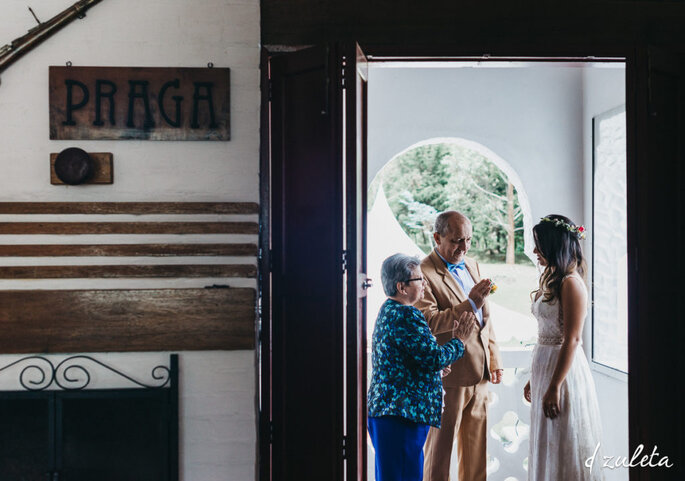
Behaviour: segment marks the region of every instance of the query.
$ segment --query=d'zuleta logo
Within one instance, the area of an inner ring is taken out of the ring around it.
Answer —
[[[651,455],[646,454],[640,457],[644,449],[644,444],[638,445],[630,458],[626,456],[601,456],[601,460],[597,458],[601,443],[598,443],[592,456],[586,459],[585,466],[591,469],[596,461],[599,462],[603,461],[602,468],[612,469],[621,468],[644,467],[663,467],[670,468],[674,466],[667,456],[659,457],[656,444],[653,448]]]

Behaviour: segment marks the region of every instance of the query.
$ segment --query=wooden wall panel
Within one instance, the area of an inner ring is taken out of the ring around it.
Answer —
[[[259,214],[259,205],[251,202],[107,202],[0,202],[0,214],[131,214],[135,215],[170,214]]]
[[[36,353],[128,351],[254,349],[255,290],[247,288],[216,288],[208,289],[73,290],[0,291],[0,353]]]
[[[219,279],[208,283],[225,284],[224,279],[237,279],[238,285],[254,285],[258,267],[250,257],[257,257],[256,235],[260,232],[258,222],[222,217],[229,215],[258,215],[259,207],[256,203],[200,202],[189,203],[163,202],[0,202],[0,235],[96,235],[83,246],[68,238],[53,240],[48,244],[0,244],[0,258],[35,258],[18,266],[15,259],[0,260],[0,280],[52,280],[48,285],[59,290],[31,291],[26,290],[0,291],[1,353],[21,353],[228,349],[253,349],[256,306],[255,290],[251,288],[202,288],[204,278]],[[125,244],[113,244],[112,234],[175,235],[195,235],[178,243],[136,243],[137,237],[128,237]],[[109,290],[96,280],[113,279],[160,279],[151,288],[132,290]],[[92,279],[94,290],[71,290],[59,280]],[[167,289],[169,279],[197,279],[198,289]],[[223,238],[217,244],[215,234],[255,236],[253,241],[232,244]],[[179,219],[177,215],[204,215],[223,216],[209,222]],[[202,263],[174,260],[174,256],[203,256]],[[128,259],[100,261],[92,257],[141,257],[135,261]],[[126,220],[110,221],[102,216],[123,215],[136,216]],[[57,263],[48,258],[82,257],[75,265],[65,259]],[[244,261],[226,260],[228,256],[247,257]],[[169,220],[160,221],[150,215],[167,215]],[[163,257],[151,263],[145,256]],[[24,216],[14,223],[10,215]],[[63,216],[84,215],[65,221]],[[32,222],[32,215],[44,216]]]
[[[256,256],[258,252],[256,244],[245,244],[108,244],[74,245],[70,244],[22,245],[0,245],[0,257],[63,257],[67,256],[78,257],[102,256],[121,257],[152,256],[156,257],[165,256]]]
[[[256,265],[224,264],[196,264],[192,265],[168,264],[166,265],[68,265],[54,266],[50,265],[42,266],[0,266],[0,279],[63,279],[86,278],[208,278],[214,277],[239,278],[256,278]]]
[[[258,234],[258,226],[257,222],[0,222],[0,235],[91,235],[114,234]]]

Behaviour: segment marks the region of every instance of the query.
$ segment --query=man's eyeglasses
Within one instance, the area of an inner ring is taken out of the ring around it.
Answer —
[[[425,283],[425,279],[424,277],[421,277],[417,278],[412,278],[405,281],[405,283],[409,283],[413,281],[419,281],[423,283],[424,281]]]

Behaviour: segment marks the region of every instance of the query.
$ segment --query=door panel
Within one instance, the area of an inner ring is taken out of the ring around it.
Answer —
[[[364,470],[365,420],[365,351],[364,302],[366,181],[365,162],[365,83],[363,55],[355,45],[316,47],[274,57],[269,64],[271,92],[269,132],[270,142],[271,325],[271,438],[271,478],[281,480],[321,479],[332,480],[353,479]]]
[[[285,480],[324,479],[332,481],[342,479],[343,405],[342,347],[343,317],[342,238],[343,234],[341,132],[338,81],[330,49],[316,47],[274,58],[271,62],[271,139],[272,333],[272,479]]]
[[[346,342],[346,390],[347,398],[346,413],[347,419],[345,452],[347,465],[346,477],[349,481],[362,479],[366,472],[366,296],[371,281],[367,279],[366,270],[367,157],[367,101],[368,61],[357,43],[343,47],[345,98],[345,124],[346,202],[346,247],[348,266],[347,277]]]

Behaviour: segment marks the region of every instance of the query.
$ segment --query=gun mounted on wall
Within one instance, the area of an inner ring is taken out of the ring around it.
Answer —
[[[102,0],[80,0],[56,15],[46,22],[40,22],[29,6],[29,9],[38,23],[38,25],[29,30],[26,34],[14,40],[10,43],[0,48],[0,74],[15,61],[38,45],[43,41],[77,18],[81,19],[85,17],[86,11],[93,6]]]

